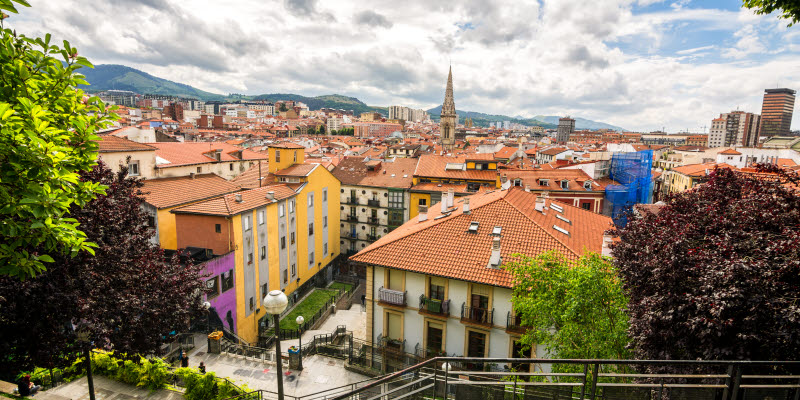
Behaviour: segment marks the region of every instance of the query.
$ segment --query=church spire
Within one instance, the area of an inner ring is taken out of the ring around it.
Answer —
[[[452,68],[450,66],[448,77],[444,102],[442,108],[441,115],[455,115],[456,113],[453,96]]]

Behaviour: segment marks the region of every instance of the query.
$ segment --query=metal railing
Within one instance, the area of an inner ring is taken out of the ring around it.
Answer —
[[[344,202],[342,203],[344,204],[359,205],[358,200],[354,198],[346,198]]]
[[[373,207],[380,207],[380,201],[378,200],[368,200],[368,201],[367,205]]]
[[[357,215],[347,215],[346,220],[349,221],[354,222],[358,222],[358,218]]]
[[[493,325],[493,313],[494,309],[481,308],[471,307],[466,306],[466,303],[462,303],[461,320],[467,322],[489,325]]]
[[[420,302],[419,309],[424,312],[433,314],[444,315],[449,315],[449,311],[450,299],[442,301],[437,299],[429,299],[424,295],[420,295]]]
[[[330,400],[361,399],[446,399],[469,400],[474,399],[499,400],[522,399],[617,400],[658,400],[681,399],[733,400],[742,399],[797,399],[800,395],[800,361],[691,361],[617,360],[568,360],[489,358],[438,357],[381,377],[347,393],[326,398]],[[468,366],[485,366],[483,371],[471,371]],[[515,371],[512,366],[526,366],[526,372]],[[442,370],[447,363],[448,371]]]
[[[376,241],[378,238],[378,236],[376,235],[367,235],[367,240],[370,241]]]
[[[380,302],[394,305],[405,306],[406,304],[405,300],[407,292],[398,291],[384,288],[385,287],[379,287],[379,298]]]
[[[374,224],[379,224],[379,218],[377,217],[368,217],[367,219],[367,223]]]
[[[529,328],[522,325],[522,319],[520,314],[516,314],[509,311],[507,315],[507,322],[506,326],[507,330],[512,331],[520,332],[524,332]]]

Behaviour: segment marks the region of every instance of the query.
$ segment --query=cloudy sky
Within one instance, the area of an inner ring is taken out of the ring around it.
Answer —
[[[800,26],[786,28],[787,22],[740,9],[741,0],[546,0],[538,2],[531,0],[368,0],[280,0],[272,1],[208,0],[175,1],[171,0],[29,0],[33,7],[12,18],[9,25],[30,36],[50,32],[57,38],[67,39],[95,64],[109,63],[124,64],[158,76],[217,93],[295,93],[311,96],[335,93],[354,96],[371,105],[401,104],[425,109],[442,103],[448,64],[453,66],[456,105],[458,109],[516,116],[571,115],[610,123],[634,130],[702,131],[717,114],[737,109],[760,113],[763,90],[777,85],[800,90]],[[795,111],[793,129],[800,129],[800,102]]]

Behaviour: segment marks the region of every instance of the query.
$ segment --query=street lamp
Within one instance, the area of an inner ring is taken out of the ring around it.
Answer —
[[[296,317],[296,322],[298,326],[299,353],[298,355],[299,357],[298,370],[302,371],[303,370],[302,361],[302,341],[301,337],[302,331],[302,325],[304,322],[304,318],[302,315],[298,315],[297,319]]]
[[[442,370],[444,371],[444,399],[447,400],[448,398],[448,392],[447,383],[449,370],[451,369],[451,365],[447,362],[444,362],[442,366]]]
[[[89,338],[90,333],[87,324],[82,320],[77,326],[73,324],[72,327],[76,334],[78,343],[80,343],[84,353],[85,361],[85,366],[87,373],[87,380],[90,398],[90,400],[95,400],[91,362],[91,342]]]
[[[210,309],[211,305],[210,302],[206,301],[203,304],[203,308],[205,309],[207,316],[207,327],[208,333],[211,333],[210,316]]]
[[[277,373],[278,377],[277,381],[278,385],[278,400],[284,400],[283,388],[282,367],[280,344],[280,314],[288,307],[288,298],[281,290],[273,290],[268,293],[263,300],[263,304],[267,313],[273,315],[274,321],[274,327],[276,339],[276,357]]]

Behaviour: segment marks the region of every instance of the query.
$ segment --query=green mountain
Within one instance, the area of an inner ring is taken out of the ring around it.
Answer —
[[[251,97],[254,100],[265,100],[274,102],[280,100],[300,101],[308,105],[310,110],[318,110],[322,108],[328,108],[348,110],[354,111],[355,115],[365,112],[378,112],[388,117],[388,107],[376,107],[367,105],[356,98],[335,94],[310,97],[294,94],[277,94],[264,94]]]
[[[156,77],[139,70],[122,65],[108,64],[96,65],[94,69],[88,68],[83,68],[78,71],[86,76],[86,80],[91,85],[82,87],[85,91],[96,92],[106,90],[126,90],[144,94],[153,94],[174,96],[190,98],[196,98],[202,100],[222,100],[225,96],[200,90],[188,85],[179,83]]]
[[[484,127],[488,127],[490,123],[496,122],[509,121],[512,123],[516,123],[527,126],[540,126],[547,129],[556,129],[558,125],[531,118],[528,119],[511,117],[504,115],[495,115],[469,111],[455,110],[459,118],[459,123],[463,124],[465,118],[471,118],[475,126]],[[433,121],[440,121],[441,105],[427,110]]]

